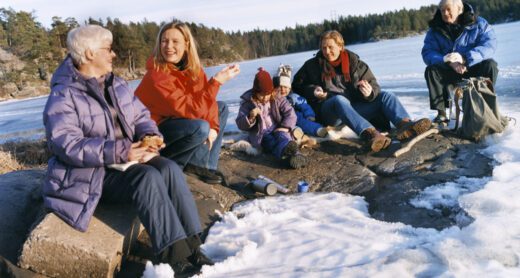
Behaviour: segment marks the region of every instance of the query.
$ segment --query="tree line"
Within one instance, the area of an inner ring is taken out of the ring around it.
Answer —
[[[208,27],[202,24],[188,23],[198,43],[199,53],[204,64],[208,65],[291,53],[310,50],[318,48],[319,35],[324,31],[332,29],[338,30],[344,37],[347,44],[384,39],[391,39],[420,33],[427,30],[429,21],[436,10],[436,6],[432,5],[416,9],[404,9],[378,14],[371,14],[364,16],[343,16],[318,23],[285,28],[281,30],[263,30],[257,29],[245,32],[225,32],[218,28]],[[4,8],[0,8],[0,47],[16,55],[26,62],[25,76],[43,79],[47,78],[47,73],[53,72],[57,65],[64,57],[67,32],[80,24],[72,17],[67,18],[53,17],[50,29],[45,28],[37,21],[32,13]],[[84,23],[101,25],[110,30],[114,35],[113,48],[118,56],[115,66],[125,68],[129,73],[143,67],[153,48],[161,24],[145,20],[136,23],[132,22],[126,24],[117,19],[108,18],[104,20],[90,18]],[[470,0],[477,13],[492,23],[515,21],[520,19],[520,0]],[[0,76],[0,81],[23,79],[24,73],[12,71]]]

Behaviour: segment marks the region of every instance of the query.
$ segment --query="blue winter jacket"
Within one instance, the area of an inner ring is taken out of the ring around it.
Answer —
[[[311,106],[307,103],[307,100],[298,94],[293,92],[289,93],[286,97],[290,104],[294,107],[295,111],[302,113],[305,119],[307,119],[310,117],[315,118],[316,116],[314,111]]]
[[[443,58],[446,54],[453,52],[457,52],[462,55],[466,61],[466,65],[470,67],[483,61],[484,60],[492,58],[495,52],[497,45],[496,35],[490,24],[483,18],[474,16],[473,11],[470,5],[464,3],[464,12],[458,17],[458,22],[463,26],[463,30],[459,37],[453,41],[444,30],[442,18],[439,9],[430,23],[430,28],[427,33],[424,40],[424,45],[422,49],[422,55],[424,62],[428,65],[440,64],[444,63]]]
[[[115,76],[111,73],[107,75],[105,82],[114,107],[117,113],[125,139],[115,139],[115,132],[113,120],[102,89],[95,78],[86,80],[82,77],[74,66],[71,59],[68,55],[55,72],[51,81],[51,91],[43,113],[43,117],[48,145],[53,154],[48,163],[47,175],[43,186],[44,204],[72,227],[85,232],[101,196],[103,180],[105,175],[105,166],[110,164],[126,162],[131,143],[139,140],[146,135],[160,135],[155,123],[150,118],[149,112],[133,94],[124,80]]]

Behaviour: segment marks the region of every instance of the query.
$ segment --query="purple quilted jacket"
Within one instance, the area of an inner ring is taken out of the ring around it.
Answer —
[[[249,112],[257,106],[252,100],[252,90],[250,89],[241,96],[241,103],[238,115],[237,114],[236,123],[238,128],[249,133],[249,142],[255,147],[260,148],[262,139],[266,132],[264,125],[265,120],[260,117],[258,121],[254,123],[250,123],[248,119]],[[294,109],[285,97],[277,96],[271,100],[271,112],[273,124],[278,128],[279,127],[287,128],[290,130],[294,129],[296,124],[297,118]]]
[[[139,100],[135,97],[125,81],[111,73],[107,75],[105,82],[121,123],[121,127],[126,135],[125,139],[115,139],[115,133],[113,121],[101,87],[95,78],[85,80],[73,65],[71,57],[67,56],[54,74],[51,83],[51,91],[43,113],[43,117],[48,145],[53,154],[48,163],[47,175],[43,187],[44,205],[77,230],[86,231],[91,218],[100,199],[105,171],[105,166],[110,164],[126,162],[131,143],[139,140],[147,134],[160,135],[155,123],[150,118],[150,113]]]

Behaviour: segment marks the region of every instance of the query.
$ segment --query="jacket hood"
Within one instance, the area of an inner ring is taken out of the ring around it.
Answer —
[[[74,87],[78,87],[81,89],[86,87],[82,86],[78,86],[78,81],[83,79],[74,65],[71,56],[67,55],[66,57],[58,67],[53,75],[50,83],[51,89],[56,86],[61,85],[67,87],[71,86]]]
[[[457,19],[458,24],[459,24],[464,27],[474,24],[476,21],[477,16],[476,16],[473,8],[470,4],[466,3],[463,3],[464,9],[463,7],[463,12]],[[445,24],[442,18],[441,12],[439,8],[437,8],[437,10],[432,20],[429,21],[429,27],[434,28],[440,28]]]
[[[67,55],[63,62],[57,68],[52,77],[50,84],[51,89],[57,86],[72,87],[85,91],[87,90],[87,80],[80,74],[78,70],[74,65],[73,61],[70,55]],[[110,73],[105,76],[105,80],[108,80],[113,77],[113,73]]]

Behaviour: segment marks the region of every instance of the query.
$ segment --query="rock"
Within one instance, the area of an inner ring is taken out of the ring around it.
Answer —
[[[17,95],[18,93],[18,88],[15,83],[11,82],[9,82],[2,86],[2,95],[6,97],[13,97]]]
[[[26,98],[36,96],[40,94],[40,93],[37,88],[33,87],[24,87],[13,96],[16,98]]]
[[[24,171],[17,171],[1,175],[0,182],[0,255],[13,263],[17,262],[18,253],[29,233],[31,227],[42,209],[42,200],[40,192],[40,186],[43,180],[44,174],[44,170],[26,170]]]
[[[362,149],[356,140],[324,141],[314,149],[303,149],[303,153],[309,158],[310,162],[307,167],[295,170],[289,168],[282,162],[269,155],[264,154],[254,157],[241,153],[237,153],[227,150],[222,153],[219,166],[227,176],[232,188],[248,192],[244,186],[250,179],[263,175],[288,186],[294,193],[298,180],[306,180],[311,186],[310,191],[335,192],[364,196],[369,204],[369,210],[373,218],[391,222],[400,222],[414,226],[440,229],[461,223],[455,222],[454,216],[460,212],[460,208],[450,208],[451,213],[439,213],[429,210],[414,207],[408,202],[426,187],[454,180],[462,176],[473,177],[482,177],[491,175],[492,168],[490,164],[491,160],[478,152],[481,146],[470,141],[457,138],[450,131],[446,131],[431,136],[419,142],[408,152],[397,158],[392,157],[393,152],[400,147],[400,143],[394,143],[389,149],[376,153],[368,153]]]
[[[135,213],[128,206],[112,206],[104,204],[99,204],[86,232],[77,231],[71,227],[52,213],[47,214],[31,233],[25,243],[18,263],[21,268],[28,269],[47,276],[56,277],[113,277],[120,269],[122,258],[128,255],[140,232],[140,223]]]
[[[419,141],[411,151],[396,158],[392,156],[393,152],[400,147],[400,143],[394,142],[390,149],[377,153],[367,153],[356,140],[323,141],[313,149],[302,149],[303,154],[307,156],[310,162],[304,169],[290,169],[285,161],[279,161],[271,155],[263,154],[253,156],[223,148],[218,168],[226,175],[227,186],[209,185],[191,177],[187,179],[197,203],[201,220],[206,230],[220,217],[215,211],[228,211],[234,203],[262,196],[248,188],[247,183],[259,175],[263,175],[285,185],[294,193],[298,181],[305,180],[310,184],[310,191],[321,192],[338,192],[363,196],[368,203],[371,216],[378,220],[403,223],[418,227],[441,229],[455,225],[463,226],[471,223],[471,217],[463,217],[464,222],[459,221],[465,212],[459,207],[443,208],[434,211],[413,207],[409,202],[427,187],[455,180],[461,176],[474,177],[490,176],[492,169],[491,160],[480,153],[481,146],[470,141],[457,138],[448,130]],[[29,230],[29,224],[37,214],[31,210],[31,206],[20,204],[17,200],[30,200],[37,205],[40,201],[34,201],[37,185],[43,176],[43,172],[20,171],[3,175],[0,181],[0,203],[7,202],[7,207],[0,206],[0,213],[4,216],[4,210],[11,206],[18,212],[8,215],[7,221],[0,217],[0,231],[10,231],[1,226],[19,219],[24,219],[24,225],[17,229],[19,234]],[[142,233],[136,246],[131,248],[129,256],[118,275],[122,277],[133,277],[142,275],[145,261],[152,258],[151,249],[146,233]],[[7,234],[16,240],[5,239],[5,233],[0,239],[0,255],[12,262],[25,237],[21,236],[14,238],[14,233]],[[47,251],[43,256],[53,257]],[[49,221],[50,226],[59,224]],[[55,240],[60,238],[51,233]]]
[[[112,277],[119,269],[120,264],[128,255],[133,256],[133,243],[137,237],[136,229],[137,225],[135,214],[129,212],[128,208],[103,204],[99,205],[86,233],[78,232],[70,227],[53,214],[48,214],[40,221],[43,209],[40,186],[45,174],[45,170],[28,170],[8,173],[1,176],[0,181],[0,236],[0,258],[4,257],[9,264],[3,264],[11,270],[22,273],[26,269],[49,276],[58,277]],[[206,231],[219,216],[215,211],[227,211],[235,203],[244,199],[231,189],[221,186],[214,186],[206,184],[192,177],[187,177],[188,182],[197,203],[202,224]],[[146,249],[144,257],[151,260],[150,246],[146,239],[146,233],[143,233]],[[17,263],[17,255],[22,250],[18,265],[24,269],[18,269],[11,264]],[[133,271],[130,276],[137,276]],[[30,227],[36,225],[32,232]],[[136,272],[142,273],[142,268]]]
[[[7,69],[10,71],[18,71],[22,70],[25,66],[25,63],[20,60],[16,55],[12,54],[1,48],[0,49],[0,61],[3,65],[3,69]]]

